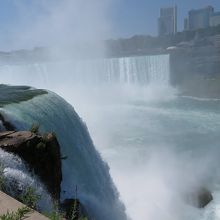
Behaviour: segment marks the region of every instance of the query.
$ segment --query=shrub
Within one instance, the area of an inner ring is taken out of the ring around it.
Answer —
[[[0,216],[0,219],[3,220],[21,220],[25,218],[25,215],[29,214],[33,211],[28,207],[21,207],[23,208],[19,208],[17,211],[13,212],[7,212],[7,213]]]
[[[39,133],[39,129],[40,125],[37,123],[33,123],[30,129],[31,132],[37,134]]]
[[[31,187],[28,187],[25,192],[23,192],[19,199],[20,201],[26,205],[31,208],[36,209],[37,203],[41,197],[41,196],[37,194],[35,190]]]

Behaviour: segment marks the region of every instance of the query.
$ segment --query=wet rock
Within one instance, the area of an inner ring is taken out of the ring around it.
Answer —
[[[203,188],[199,190],[198,193],[198,206],[199,208],[203,208],[209,204],[213,199],[213,197],[211,193],[208,189]]]
[[[46,134],[42,135],[38,134],[28,131],[7,131],[5,132],[0,132],[0,148],[10,153],[13,153],[21,157],[28,165],[30,169],[34,171],[34,172],[40,179],[43,182],[54,199],[58,200],[60,199],[61,183],[62,179],[61,162],[60,146],[55,135],[51,133]]]
[[[198,208],[203,208],[207,206],[213,199],[212,193],[206,188],[198,188],[200,189],[195,189],[193,192],[187,193],[186,199],[187,203]]]

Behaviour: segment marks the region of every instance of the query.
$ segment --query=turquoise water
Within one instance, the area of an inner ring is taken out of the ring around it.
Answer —
[[[108,220],[122,220],[126,218],[124,212],[124,207],[118,198],[118,193],[109,174],[109,169],[107,165],[102,159],[96,150],[91,139],[86,126],[75,111],[72,106],[59,96],[51,92],[47,92],[49,93],[37,96],[27,101],[5,105],[1,110],[6,118],[19,130],[29,130],[33,124],[39,124],[40,128],[40,132],[55,132],[57,138],[61,149],[61,154],[67,158],[62,161],[62,177],[63,177],[61,185],[61,201],[67,198],[75,198],[75,188],[77,185],[77,197],[90,217],[99,220],[105,219]],[[32,182],[36,182],[36,177],[33,176]],[[25,178],[23,182],[27,185]]]
[[[220,137],[220,101],[216,100],[202,100],[186,97],[172,96],[153,101],[146,98],[135,98],[104,104],[95,102],[93,106],[90,99],[90,113],[87,112],[88,106],[76,105],[76,108],[87,123],[90,133],[97,147],[110,166],[110,171],[127,209],[128,215],[133,219],[148,219],[159,220],[163,219],[194,220],[204,219],[215,220],[220,219]],[[213,193],[214,199],[205,209],[198,209],[190,206],[188,201],[185,200],[185,195],[194,191],[200,187],[207,187]]]
[[[124,203],[128,214],[132,220],[220,220],[220,100],[201,99],[178,96],[178,92],[169,85],[169,55],[160,56],[125,58],[93,61],[50,63],[19,66],[4,66],[0,68],[0,73],[8,72],[1,80],[6,83],[23,84],[54,90],[74,106],[76,111],[87,125],[90,134],[96,148],[108,164],[110,168],[110,173]],[[207,187],[212,193],[215,199],[204,209],[198,209],[189,205],[189,201],[184,197],[200,187]]]

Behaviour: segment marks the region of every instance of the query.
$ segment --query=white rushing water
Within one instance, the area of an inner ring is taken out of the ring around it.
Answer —
[[[63,179],[61,189],[61,199],[70,198],[75,198],[75,187],[77,186],[78,189],[77,194],[80,201],[83,205],[91,218],[99,220],[105,219],[108,220],[114,219],[119,220],[125,219],[124,210],[124,206],[119,202],[117,191],[112,181],[108,172],[108,167],[102,160],[98,153],[95,149],[92,141],[88,133],[87,128],[76,113],[71,105],[70,105],[60,97],[52,93],[42,95],[25,102],[6,105],[2,110],[8,120],[14,124],[18,130],[28,130],[34,124],[38,123],[40,126],[40,130],[44,132],[55,132],[61,147],[61,153],[67,157],[66,159],[62,161],[62,169]]]
[[[42,183],[40,181],[34,174],[29,171],[24,161],[22,161],[19,157],[1,150],[0,151],[0,158],[1,172],[4,178],[3,182],[5,189],[5,191],[11,195],[12,196],[17,197],[21,196],[21,192],[25,193],[28,188],[30,187],[34,190],[35,194],[40,196],[37,206],[38,210],[44,211],[44,212],[48,211],[52,209],[52,199]]]
[[[93,85],[108,84],[106,83],[115,84],[138,85],[143,84],[145,85],[151,83],[161,83],[164,85],[168,85],[169,79],[169,55],[162,55],[158,56],[152,56],[134,57],[122,58],[102,59],[70,61],[40,63],[28,64],[6,65],[0,66],[0,72],[3,76],[2,80],[5,83],[21,85],[25,84],[40,87],[54,89],[60,84],[64,87],[75,85],[81,86],[86,84]]]
[[[220,220],[220,173],[219,169],[220,163],[219,135],[220,129],[220,102],[216,100],[201,100],[176,96],[176,92],[169,84],[169,55],[159,56],[120,58],[102,60],[84,61],[71,61],[52,63],[6,66],[1,66],[2,83],[19,84],[26,84],[41,88],[45,88],[53,90],[69,101],[86,123],[96,147],[110,167],[110,172],[126,208],[127,215],[134,220],[142,219],[161,220]],[[7,107],[7,111],[19,116],[22,121],[42,120],[38,112],[45,112],[45,117],[53,124],[41,122],[46,125],[45,129],[54,128],[63,136],[73,136],[66,129],[64,124],[53,125],[61,115],[66,114],[60,110],[60,105],[48,97],[47,102],[37,98],[27,104],[23,104],[16,110],[12,107]],[[200,209],[190,206],[183,196],[200,187],[207,187],[213,193],[214,199],[205,209]],[[32,109],[34,105],[36,109],[29,115],[20,113]],[[70,144],[65,144],[64,153],[69,153],[68,149]],[[71,180],[77,181],[76,175],[72,174]],[[67,176],[72,172],[65,167]],[[51,113],[54,108],[57,109],[55,114]],[[98,188],[102,189],[99,183]],[[82,164],[83,159],[78,164]]]

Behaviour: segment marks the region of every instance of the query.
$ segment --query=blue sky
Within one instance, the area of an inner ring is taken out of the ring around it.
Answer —
[[[115,28],[116,36],[131,36],[135,34],[150,34],[157,35],[157,19],[159,15],[159,8],[177,4],[178,10],[178,30],[183,30],[183,19],[187,16],[189,9],[195,9],[203,7],[210,5],[214,6],[217,11],[220,11],[220,0],[121,0],[117,8],[115,6],[115,13],[113,17],[114,19]]]
[[[82,38],[86,36],[93,39],[100,34],[100,38],[109,38],[130,37],[136,34],[142,34],[157,35],[157,19],[159,15],[159,8],[177,4],[178,8],[178,30],[182,30],[184,17],[186,17],[189,10],[204,7],[208,5],[214,6],[216,11],[220,11],[220,0],[0,0],[0,27],[1,31],[0,38],[0,50],[9,50],[15,48],[20,48],[36,46],[43,46],[50,42],[56,43],[60,39],[66,41],[67,36],[69,40],[76,38]]]

